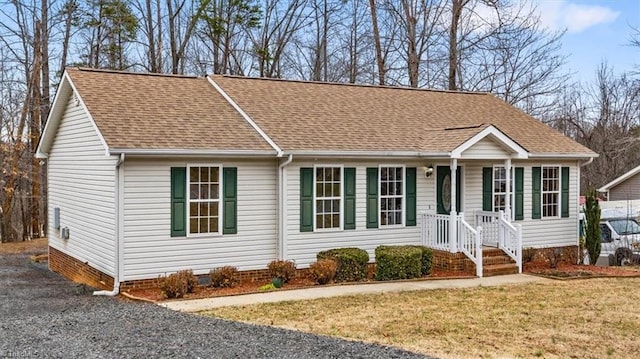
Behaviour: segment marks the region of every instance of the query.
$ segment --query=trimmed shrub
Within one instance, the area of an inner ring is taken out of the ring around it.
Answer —
[[[432,269],[433,257],[433,251],[431,248],[424,246],[407,246],[410,247],[416,248],[420,249],[421,253],[421,275],[425,276],[430,274]]]
[[[192,270],[183,270],[170,275],[167,277],[161,278],[160,283],[160,288],[166,297],[167,298],[182,298],[187,293],[192,293],[198,285],[198,281],[196,276],[194,276]]]
[[[565,260],[567,262],[571,264],[580,264],[581,262],[579,248],[575,247],[565,247],[563,250],[562,256]]]
[[[275,260],[269,263],[268,268],[272,277],[281,279],[285,283],[286,283],[295,276],[296,272],[296,266],[293,261],[283,260]]]
[[[422,260],[422,250],[413,246],[379,246],[375,249],[376,269],[375,278],[380,281],[389,280],[416,278],[421,276]]]
[[[322,285],[326,284],[330,282],[334,279],[336,275],[337,265],[336,261],[332,259],[323,259],[311,264],[309,268],[309,272],[311,276],[318,284]]]
[[[227,266],[215,268],[210,271],[211,286],[216,287],[233,287],[239,283],[239,273],[237,267]]]
[[[338,248],[320,252],[317,255],[317,260],[330,259],[334,260],[337,264],[335,280],[339,282],[350,281],[360,281],[366,278],[369,259],[368,253],[364,250],[357,248]]]

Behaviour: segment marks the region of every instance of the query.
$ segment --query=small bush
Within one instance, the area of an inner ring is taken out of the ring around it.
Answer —
[[[323,259],[311,264],[309,268],[309,272],[311,276],[318,284],[322,285],[326,284],[330,282],[334,279],[336,275],[337,265],[336,261],[332,259]]]
[[[274,285],[273,283],[268,283],[258,288],[258,290],[263,291],[268,291],[277,289]]]
[[[296,273],[296,266],[293,261],[279,260],[275,260],[269,263],[268,268],[272,277],[281,279],[284,283],[288,283],[290,279],[294,277]]]
[[[522,251],[522,257],[523,263],[528,263],[533,261],[537,252],[538,251],[534,248],[530,247],[526,248],[525,247]]]
[[[284,281],[280,278],[276,278],[278,277],[274,278],[273,277],[271,284],[276,288],[280,288],[284,285]]]
[[[160,283],[160,288],[166,297],[167,298],[182,298],[187,293],[192,293],[198,285],[198,281],[196,276],[194,276],[192,270],[183,270],[170,275],[167,277],[161,278]]]
[[[320,252],[316,255],[318,261],[325,259],[331,259],[335,261],[337,265],[335,280],[339,282],[348,281],[360,281],[366,278],[369,259],[368,253],[364,250],[357,248],[338,248]]]
[[[411,246],[378,246],[375,250],[376,269],[375,278],[382,281],[387,280],[403,279],[416,278],[421,276],[422,258],[422,253],[421,249]]]
[[[215,268],[210,271],[211,286],[223,288],[224,287],[233,287],[239,283],[239,275],[237,267],[227,266]]]
[[[548,261],[550,268],[557,268],[557,264],[561,261],[563,252],[562,248],[547,248],[545,251],[545,259]]]
[[[410,247],[416,248],[420,249],[421,253],[421,275],[425,276],[430,274],[432,269],[433,257],[433,251],[431,248],[424,246],[407,246]]]
[[[567,262],[571,264],[577,264],[581,263],[581,257],[579,248],[575,247],[565,247],[563,250],[562,256],[566,262]]]

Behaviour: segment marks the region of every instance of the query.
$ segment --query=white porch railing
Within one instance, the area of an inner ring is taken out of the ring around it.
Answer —
[[[458,238],[459,240],[458,247],[476,266],[476,274],[479,278],[483,276],[482,236],[483,231],[482,227],[477,227],[477,229],[472,228],[464,219],[462,214],[458,216]]]
[[[422,244],[431,248],[451,252],[453,248],[457,248],[467,256],[476,266],[476,270],[477,276],[482,277],[482,228],[475,229],[464,220],[464,215],[460,214],[456,216],[422,213],[422,229],[421,233],[422,237]],[[450,227],[452,217],[456,222],[456,228],[454,228],[456,233],[455,246],[452,246],[451,225]]]
[[[498,219],[499,226],[498,227],[498,247],[508,255],[515,261],[519,271],[519,273],[522,273],[522,232],[520,224],[511,224],[505,217],[503,212],[500,212]]]
[[[422,244],[428,247],[440,250],[449,251],[450,247],[450,215],[444,215],[422,213],[422,229],[421,233],[422,237]]]
[[[474,216],[475,220],[475,227],[479,226],[483,228],[483,245],[490,246],[498,247],[499,225],[498,219],[500,214],[499,212],[476,211]]]

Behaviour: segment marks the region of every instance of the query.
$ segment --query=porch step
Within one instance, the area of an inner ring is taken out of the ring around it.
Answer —
[[[483,265],[485,266],[489,265],[506,264],[515,264],[515,262],[512,258],[507,255],[499,255],[495,256],[483,256]]]
[[[514,274],[518,274],[518,268],[514,262],[510,264],[495,264],[483,266],[483,276],[486,277],[502,275]]]

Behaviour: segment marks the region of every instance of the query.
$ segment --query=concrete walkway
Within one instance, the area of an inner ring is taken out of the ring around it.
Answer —
[[[381,282],[362,284],[325,286],[321,286],[303,289],[288,290],[242,295],[189,300],[175,301],[159,303],[160,305],[173,310],[187,312],[197,312],[219,307],[249,305],[254,304],[313,299],[340,296],[410,291],[438,289],[447,289],[466,288],[484,286],[497,286],[545,281],[549,280],[540,277],[522,274],[516,274],[481,278],[428,280],[422,281],[390,282]]]

